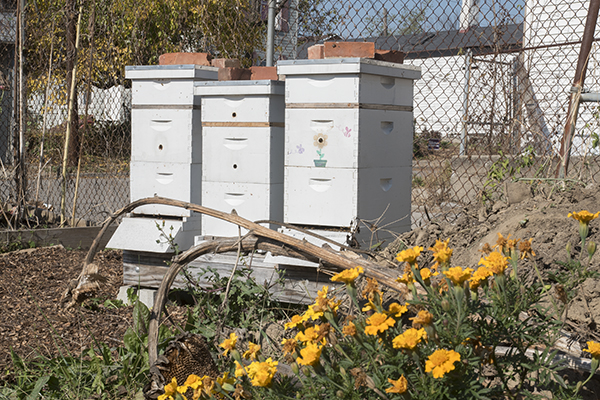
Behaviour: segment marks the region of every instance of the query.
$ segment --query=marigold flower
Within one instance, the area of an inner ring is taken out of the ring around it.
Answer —
[[[460,355],[457,351],[451,350],[439,349],[429,356],[430,357],[426,360],[425,369],[426,372],[432,372],[433,378],[441,378],[447,373],[455,369],[454,363],[460,360]]]
[[[493,249],[490,245],[490,244],[486,242],[479,251],[485,254],[490,254],[493,250]]]
[[[536,255],[531,246],[533,239],[533,238],[528,239],[530,240],[524,240],[519,243],[520,258],[523,259],[527,257],[536,256]]]
[[[234,372],[235,377],[239,377],[238,378],[243,376],[246,375],[246,371],[243,365],[241,365],[238,361],[234,361],[235,363],[235,374]]]
[[[498,238],[495,245],[494,244],[494,248],[498,248],[499,252],[503,254],[504,254],[506,249],[508,249],[508,239],[510,238],[510,234],[505,238],[503,237],[501,233],[497,233],[498,237]]]
[[[588,224],[593,220],[599,217],[600,213],[600,212],[598,212],[594,214],[591,213],[586,210],[581,210],[583,211],[570,213],[569,212],[568,217],[571,217],[576,220],[583,224]]]
[[[349,285],[353,284],[360,274],[364,273],[364,269],[360,266],[355,268],[345,270],[335,275],[331,279],[331,281],[336,282],[343,282]]]
[[[389,378],[388,377],[388,381],[391,385],[393,386],[388,388],[384,391],[387,393],[396,393],[400,394],[406,392],[407,388],[407,380],[403,375],[397,380],[393,380]]]
[[[312,342],[316,340],[319,336],[319,332],[315,330],[315,327],[308,327],[302,332],[298,332],[295,338],[297,341],[305,343],[308,342]]]
[[[429,248],[429,250],[433,251],[433,256],[435,263],[431,268],[436,269],[441,265],[448,266],[452,255],[454,251],[448,247],[449,239],[445,241],[441,241],[438,239],[434,245],[434,246]]]
[[[308,343],[306,347],[300,350],[300,356],[296,360],[297,363],[301,365],[306,365],[315,366],[319,362],[321,353],[324,346],[319,346],[315,343]]]
[[[499,275],[503,274],[505,269],[508,265],[507,258],[498,252],[494,251],[487,256],[481,259],[478,264],[483,265],[493,272],[494,274]]]
[[[487,268],[483,266],[477,269],[473,274],[473,275],[469,281],[470,288],[474,290],[478,288],[488,277],[493,275],[491,271]]]
[[[596,359],[600,359],[600,343],[592,341],[588,341],[587,344],[588,345],[588,349],[584,349],[583,351],[589,352],[595,360]]]
[[[422,280],[426,283],[427,283],[432,276],[436,276],[440,273],[435,272],[433,274],[429,268],[421,268],[419,272]]]
[[[376,279],[372,278],[366,278],[367,284],[364,289],[362,293],[362,294],[365,299],[369,299],[373,294],[377,293],[381,293],[378,288],[378,283]]]
[[[396,321],[393,318],[389,317],[384,313],[375,313],[367,319],[367,325],[365,328],[365,333],[369,335],[376,335],[380,332],[384,332],[390,327],[394,325]]]
[[[377,311],[377,305],[372,301],[374,300],[370,299],[369,300],[365,306],[362,309],[363,312],[372,311]]]
[[[246,400],[252,399],[252,394],[246,391],[242,385],[238,383],[233,394],[234,399],[237,400],[245,399]]]
[[[190,387],[195,390],[202,387],[203,385],[203,379],[198,376],[194,374],[190,374],[192,375],[189,375],[185,382],[183,386],[187,388],[188,387]]]
[[[169,384],[165,385],[164,386],[164,394],[159,396],[157,400],[166,400],[170,398],[174,398],[172,397],[177,391],[177,382],[175,377],[173,377],[171,382]]]
[[[422,326],[426,326],[431,324],[433,320],[433,315],[429,312],[426,310],[422,310],[420,311],[419,311],[416,317],[408,318],[414,322],[412,322],[413,326],[417,326],[418,325]]]
[[[423,250],[423,247],[417,246],[414,247],[409,249],[407,249],[402,251],[398,253],[396,259],[401,262],[406,262],[412,265],[416,264],[416,260],[417,258]]]
[[[225,339],[219,346],[226,350],[223,353],[223,355],[227,355],[229,351],[234,350],[238,339],[235,333],[231,332],[233,333],[230,333],[229,339]]]
[[[301,324],[307,320],[309,319],[304,316],[296,315],[294,315],[289,322],[285,323],[285,325],[284,326],[286,330],[289,329],[298,327]]]
[[[394,348],[401,348],[405,349],[412,350],[423,340],[427,340],[427,334],[424,328],[418,329],[413,328],[409,328],[399,335],[394,338],[392,342]]]
[[[387,314],[396,318],[402,317],[400,316],[408,311],[408,309],[405,305],[401,305],[395,302],[391,304],[390,305],[388,309]]]
[[[407,285],[412,284],[414,284],[414,276],[412,272],[406,272],[401,276],[396,279],[397,282],[403,283]]]
[[[266,361],[262,362],[255,361],[249,365],[246,369],[249,377],[253,386],[265,387],[270,385],[273,377],[277,370],[278,361],[273,361],[270,356]]]
[[[347,325],[343,326],[342,331],[343,334],[347,336],[355,336],[357,333],[356,327],[354,323],[351,320]]]
[[[249,342],[249,349],[245,352],[243,354],[243,358],[250,360],[256,360],[257,356],[261,349],[260,345]]]
[[[220,377],[216,378],[216,382],[221,386],[225,385],[226,384],[230,385],[233,387],[234,382],[235,384],[235,379],[229,377],[229,372],[225,372],[222,377]]]
[[[443,271],[443,274],[447,277],[457,286],[461,286],[466,281],[471,278],[473,272],[473,268],[467,268],[463,270],[462,268],[457,266],[457,267],[450,268],[446,271]]]
[[[297,346],[297,340],[293,338],[288,338],[290,339],[284,339],[282,342],[284,355],[290,354],[294,352],[296,350]]]

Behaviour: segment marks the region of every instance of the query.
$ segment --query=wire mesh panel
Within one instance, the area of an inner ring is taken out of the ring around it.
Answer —
[[[414,106],[413,149],[413,227],[431,218],[455,219],[467,203],[502,199],[501,183],[506,179],[555,177],[559,162],[570,93],[587,15],[588,1],[546,0],[405,0],[275,0],[274,60],[306,58],[309,46],[328,41],[367,41],[384,50],[404,51],[405,63],[421,67],[422,77],[415,83]],[[83,2],[72,0],[26,2],[24,10],[24,47],[17,47],[17,11],[20,0],[0,0],[0,157],[2,169],[0,193],[5,209],[25,201],[54,207],[54,211],[87,223],[97,223],[129,201],[129,164],[131,152],[131,88],[123,73],[126,65],[157,64],[160,55],[167,52],[208,52],[217,57],[241,59],[243,66],[264,65],[266,57],[268,0],[155,0],[139,2],[119,0]],[[567,178],[592,183],[598,180],[600,110],[597,102],[584,102],[580,104]],[[585,90],[600,93],[600,58],[596,41],[589,56]],[[25,149],[27,192],[17,196],[16,165],[20,149]],[[18,87],[23,83],[24,113],[18,113]],[[23,51],[23,78],[19,80],[18,53]]]

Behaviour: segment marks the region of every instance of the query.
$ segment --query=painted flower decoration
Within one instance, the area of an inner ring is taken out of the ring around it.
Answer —
[[[457,351],[451,350],[439,349],[429,356],[425,364],[425,372],[432,372],[433,378],[441,378],[447,373],[455,369],[454,363],[460,360],[460,355]]]
[[[401,334],[397,336],[393,339],[392,343],[394,348],[398,349],[400,348],[405,349],[412,350],[423,340],[427,340],[427,334],[424,328],[418,329],[413,328],[409,328]]]
[[[433,320],[433,315],[429,312],[426,310],[422,310],[420,311],[419,311],[416,317],[408,318],[414,322],[412,322],[413,326],[427,326],[431,324]]]
[[[397,380],[393,380],[389,378],[388,377],[388,381],[392,386],[386,389],[385,392],[388,393],[394,393],[401,394],[407,391],[407,379],[403,376],[402,376]]]
[[[453,282],[455,286],[462,286],[463,283],[468,280],[472,277],[473,269],[471,268],[467,268],[463,270],[462,268],[457,266],[457,267],[450,268],[446,271],[443,271],[443,274]]]
[[[384,313],[375,313],[367,319],[367,325],[365,328],[365,333],[369,335],[376,335],[380,332],[384,332],[390,327],[394,325],[396,321]]]
[[[249,365],[246,369],[249,377],[253,386],[265,387],[270,385],[273,377],[277,370],[278,361],[273,361],[270,356],[266,361],[262,362],[255,361]]]
[[[581,210],[583,211],[570,213],[569,212],[568,217],[571,217],[576,220],[583,224],[587,224],[600,216],[600,212],[596,212],[594,215],[586,210]]]
[[[227,356],[228,352],[234,350],[238,339],[236,334],[234,333],[230,333],[229,339],[225,339],[220,345],[225,351],[224,350],[223,355]]]
[[[243,354],[243,358],[250,360],[256,360],[259,352],[260,352],[261,348],[261,346],[260,345],[249,342],[249,349],[245,352]]]
[[[416,260],[417,258],[423,250],[424,248],[419,246],[415,246],[415,247],[408,249],[402,251],[398,253],[396,259],[401,262],[406,262],[412,265],[416,264]]]
[[[478,264],[483,265],[493,272],[494,274],[499,275],[503,274],[508,265],[507,258],[498,252],[494,251],[487,256],[481,259]]]
[[[313,140],[314,138],[314,146],[319,147],[317,148],[321,149],[327,146],[327,143],[328,135],[322,134],[316,134],[318,135],[314,135]]]
[[[345,283],[349,285],[353,284],[360,274],[364,273],[364,269],[360,266],[355,268],[347,269],[335,275],[331,279],[331,281],[336,282],[341,282]]]
[[[297,363],[301,365],[314,366],[319,362],[321,353],[324,346],[320,346],[315,343],[308,343],[306,347],[300,350],[300,356],[296,360]]]
[[[594,359],[600,359],[600,343],[592,341],[588,341],[587,343],[588,349],[584,349],[583,351],[589,352],[591,354]]]

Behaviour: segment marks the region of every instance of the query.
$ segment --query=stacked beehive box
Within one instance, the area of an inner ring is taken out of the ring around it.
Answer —
[[[199,204],[201,200],[202,160],[202,140],[200,98],[194,95],[194,82],[201,80],[217,80],[218,68],[193,65],[162,65],[158,66],[136,66],[126,67],[126,77],[132,81],[132,150],[130,168],[130,195],[132,201],[147,197],[161,196]],[[166,253],[174,250],[166,240],[156,240],[161,235],[155,224],[164,221],[166,234],[171,234],[182,251],[193,244],[194,236],[200,233],[200,216],[180,208],[162,205],[147,205],[138,208],[123,221],[107,246],[127,250]]]
[[[362,248],[392,236],[392,232],[402,232],[410,229],[410,198],[412,153],[413,95],[413,80],[420,78],[420,69],[411,66],[361,58],[279,61],[278,73],[286,76],[286,92],[284,222],[307,226],[330,237],[332,231],[348,232],[357,239]]]
[[[203,150],[202,189],[202,205],[225,212],[235,211],[242,217],[252,220],[270,220],[281,221],[283,216],[283,162],[284,140],[284,82],[271,80],[200,82],[196,83],[195,92],[202,100]],[[206,236],[238,236],[238,227],[230,223],[207,216],[202,216],[202,234]]]

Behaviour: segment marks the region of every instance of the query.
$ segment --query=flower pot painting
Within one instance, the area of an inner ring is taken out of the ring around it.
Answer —
[[[313,136],[314,142],[314,146],[318,148],[316,151],[319,158],[314,160],[315,167],[325,167],[327,162],[324,158],[323,148],[327,146],[327,141],[328,135],[321,133]]]

